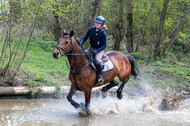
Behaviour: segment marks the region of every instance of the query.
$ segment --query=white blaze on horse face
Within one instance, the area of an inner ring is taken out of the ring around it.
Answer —
[[[63,55],[60,55],[63,53],[59,52],[57,58],[59,58]]]

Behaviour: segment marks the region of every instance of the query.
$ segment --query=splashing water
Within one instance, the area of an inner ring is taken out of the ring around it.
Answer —
[[[135,88],[137,87],[126,88],[124,93],[124,97],[120,100],[117,99],[116,94],[113,96],[109,95],[104,99],[103,100],[100,96],[98,97],[92,97],[91,102],[91,110],[92,114],[97,115],[104,115],[112,113],[114,114],[118,114],[137,113],[150,113],[157,114],[161,112],[163,112],[159,110],[160,104],[162,101],[164,96],[163,95],[163,91],[162,89],[154,88],[151,86],[145,83],[141,90],[144,90],[139,93]],[[189,99],[184,100],[186,101],[182,101],[180,105],[176,108],[174,109],[177,111],[186,112],[190,112],[190,104]]]

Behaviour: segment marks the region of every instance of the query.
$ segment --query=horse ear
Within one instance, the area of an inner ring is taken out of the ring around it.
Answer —
[[[67,30],[63,30],[63,37],[65,35],[66,31]]]
[[[74,31],[72,29],[71,32],[70,31],[69,37],[73,37],[74,33]]]

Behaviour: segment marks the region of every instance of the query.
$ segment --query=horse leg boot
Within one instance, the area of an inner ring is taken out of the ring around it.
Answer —
[[[104,98],[108,95],[107,94],[106,92],[113,87],[118,85],[118,82],[114,80],[112,80],[109,85],[104,86],[101,90],[102,92],[102,98]]]
[[[102,84],[104,83],[104,80],[102,76],[102,71],[104,67],[104,64],[103,63],[99,63],[99,65],[98,63],[96,67],[97,69],[97,83]]]
[[[72,99],[72,97],[75,93],[77,91],[76,88],[72,87],[71,88],[68,95],[67,94],[67,99],[76,109],[80,107],[80,105]]]
[[[117,91],[116,90],[118,99],[122,99],[123,95],[122,97],[122,92],[124,87],[128,80],[127,81],[122,83],[118,90]]]

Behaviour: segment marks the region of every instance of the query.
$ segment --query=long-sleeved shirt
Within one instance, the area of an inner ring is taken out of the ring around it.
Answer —
[[[90,37],[90,45],[94,48],[95,48],[97,52],[99,52],[103,50],[107,47],[107,35],[105,30],[101,30],[101,29],[97,31],[93,31],[95,30],[95,27],[90,27],[92,28],[89,28],[87,32],[83,38],[80,43],[81,46],[85,43],[88,38]],[[100,34],[102,35],[97,35]]]

